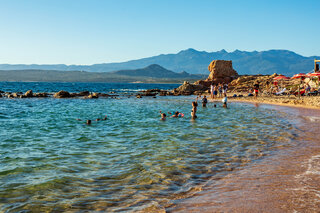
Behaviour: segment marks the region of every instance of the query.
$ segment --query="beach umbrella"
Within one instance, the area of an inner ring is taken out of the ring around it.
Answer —
[[[315,73],[311,73],[307,74],[307,77],[319,77],[320,76],[320,72],[313,72]]]
[[[285,80],[290,79],[290,78],[283,75],[280,75],[275,77],[274,76],[273,80],[280,80],[284,79]]]
[[[298,92],[299,100],[301,95],[300,92],[300,86],[302,82],[302,80],[306,77],[308,76],[304,73],[300,73],[295,75],[291,78],[294,79],[299,79],[300,78],[301,79],[300,83],[298,87]]]
[[[300,74],[296,74],[291,78],[294,79],[303,78],[307,76],[305,73],[298,73]]]

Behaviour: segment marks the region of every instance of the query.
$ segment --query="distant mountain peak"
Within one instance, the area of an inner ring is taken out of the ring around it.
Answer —
[[[178,54],[185,53],[196,53],[200,52],[192,48],[188,48],[188,49],[180,51]]]
[[[152,64],[144,68],[160,69],[158,68],[162,69],[166,69],[158,64]]]
[[[218,51],[218,53],[228,53],[225,49],[221,49],[223,50]]]

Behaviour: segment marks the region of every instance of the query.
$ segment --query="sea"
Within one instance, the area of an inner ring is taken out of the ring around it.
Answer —
[[[274,107],[261,107],[246,103],[229,103],[227,108],[223,108],[221,101],[209,102],[205,109],[199,102],[196,120],[192,120],[190,114],[195,96],[171,96],[143,97],[139,99],[132,95],[142,90],[151,89],[172,89],[180,86],[176,84],[144,84],[88,83],[0,82],[0,90],[8,92],[25,92],[30,89],[34,92],[56,92],[62,89],[71,92],[90,91],[117,94],[117,98],[84,99],[80,98],[65,99],[45,98],[12,99],[0,98],[0,212],[154,212],[164,210],[186,198],[191,197],[208,183],[222,178],[255,162],[261,161],[267,156],[275,155],[279,149],[296,146],[299,141],[295,139],[304,133],[299,126],[303,118],[294,114],[279,110]],[[169,112],[181,111],[185,117],[171,118]],[[160,121],[160,110],[168,114],[167,121]],[[92,120],[92,125],[85,125],[88,119]],[[95,120],[106,116],[107,120]]]

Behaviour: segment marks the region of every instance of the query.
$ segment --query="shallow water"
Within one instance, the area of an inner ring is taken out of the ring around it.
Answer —
[[[84,212],[90,210],[103,211],[132,211],[154,209],[160,209],[171,204],[172,200],[188,196],[199,189],[209,179],[221,177],[266,155],[270,155],[280,147],[291,146],[300,130],[295,126],[299,119],[270,108],[258,108],[250,104],[236,103],[229,104],[229,109],[224,109],[219,102],[216,109],[211,102],[207,108],[198,107],[198,119],[194,121],[190,120],[191,102],[194,98],[179,97],[137,98],[83,100],[85,99],[0,99],[0,211],[16,212],[21,210],[40,211],[55,211]],[[165,121],[160,121],[159,109],[165,112],[178,110],[186,114],[184,118],[169,118]],[[101,118],[108,114],[108,121],[93,121],[91,126],[85,125],[85,119]],[[76,121],[77,117],[83,121]]]

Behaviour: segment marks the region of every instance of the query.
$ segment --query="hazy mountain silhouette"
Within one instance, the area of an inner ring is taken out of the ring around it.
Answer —
[[[67,71],[45,70],[30,69],[24,70],[0,70],[0,81],[40,81],[53,82],[133,82],[137,81],[142,82],[159,82],[180,83],[186,80],[194,81],[200,79],[205,79],[207,75],[194,74],[190,74],[186,72],[177,73],[166,69],[158,65],[154,64],[147,67],[141,69],[129,70],[123,70],[111,72],[96,72],[74,71]]]
[[[291,75],[302,72],[308,72],[312,70],[314,65],[313,60],[315,58],[320,58],[320,57],[305,57],[288,50],[282,50],[254,51],[250,52],[237,50],[233,52],[228,52],[224,50],[213,52],[198,51],[190,48],[191,49],[183,50],[176,54],[166,54],[119,63],[108,63],[89,65],[66,65],[62,64],[54,65],[39,65],[35,64],[29,65],[19,64],[15,65],[5,64],[0,64],[0,70],[38,69],[49,70],[58,70],[69,71],[76,70],[92,72],[111,72],[111,71],[139,69],[153,64],[157,64],[175,72],[185,71],[194,74],[209,74],[207,68],[210,62],[215,59],[232,60],[234,68],[240,74],[268,74],[279,73],[289,75]]]

